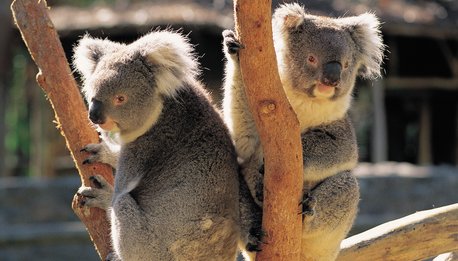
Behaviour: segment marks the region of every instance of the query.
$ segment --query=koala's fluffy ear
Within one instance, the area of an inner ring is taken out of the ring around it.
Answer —
[[[296,28],[303,23],[306,15],[303,7],[295,2],[290,4],[284,4],[278,7],[275,11],[273,15],[273,20],[274,28],[281,28],[284,30],[292,29]]]
[[[156,72],[155,79],[158,90],[164,95],[169,96],[173,96],[178,88],[181,87],[183,82],[193,82],[199,73],[198,64],[192,46],[189,42],[188,38],[179,33],[170,31],[155,31],[144,36],[128,46],[139,53]]]
[[[79,40],[77,44],[74,48],[73,63],[73,67],[80,72],[80,73],[86,80],[93,73],[97,64],[100,60],[105,54],[114,52],[124,45],[117,43],[105,39],[105,40],[93,38],[86,34],[84,37]]]
[[[381,65],[383,60],[385,46],[383,43],[382,36],[380,30],[380,23],[377,17],[371,13],[367,13],[357,16],[337,19],[350,34],[356,44],[356,48],[360,55],[358,60],[360,61],[361,65],[359,72],[360,76],[368,78],[380,76]]]

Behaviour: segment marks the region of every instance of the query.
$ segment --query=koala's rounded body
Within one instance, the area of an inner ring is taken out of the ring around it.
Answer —
[[[111,216],[114,245],[124,260],[234,260],[238,235],[238,187],[237,172],[230,141],[226,135],[226,131],[213,108],[206,103],[206,98],[189,86],[188,90],[179,91],[174,97],[165,100],[162,115],[154,126],[143,135],[122,147],[115,177],[115,186]]]
[[[285,4],[276,9],[273,18],[274,42],[280,76],[284,90],[300,122],[303,151],[304,182],[319,184],[303,196],[303,215],[304,219],[303,234],[302,260],[334,260],[338,255],[340,244],[350,229],[356,215],[359,198],[359,190],[356,178],[349,172],[356,166],[358,159],[357,143],[353,127],[347,114],[351,103],[353,89],[357,75],[369,77],[379,74],[384,49],[379,29],[379,22],[374,15],[367,13],[359,16],[336,19],[306,14],[303,7],[297,4]],[[237,52],[242,46],[231,31],[224,31],[224,47],[227,58],[225,88],[225,94],[223,104],[224,117],[236,146],[242,173],[253,198],[262,207],[263,193],[263,154],[258,134],[248,106],[241,77]],[[254,230],[251,228],[242,230],[242,234],[250,234]],[[258,221],[245,221],[241,222],[257,224]],[[261,216],[253,218],[260,220]]]
[[[75,65],[84,77],[84,92],[89,104],[89,118],[103,130],[106,138],[115,137],[115,142],[120,144],[120,151],[113,157],[116,169],[114,189],[99,176],[93,178],[101,188],[82,188],[78,192],[86,197],[85,204],[90,207],[108,208],[114,253],[109,256],[109,260],[234,260],[237,253],[237,242],[240,236],[239,219],[239,177],[235,151],[227,129],[221,117],[211,104],[202,86],[195,80],[197,65],[190,44],[182,35],[168,31],[155,31],[128,45],[87,37],[81,40],[75,50]]]

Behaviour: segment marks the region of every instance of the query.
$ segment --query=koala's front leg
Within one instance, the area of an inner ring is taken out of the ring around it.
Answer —
[[[83,186],[79,188],[77,194],[84,197],[80,202],[81,206],[91,207],[95,207],[107,210],[111,205],[113,194],[113,186],[106,181],[101,175],[90,176],[90,181],[93,183],[94,187],[87,187]]]
[[[86,145],[82,150],[81,148],[81,152],[87,152],[91,154],[90,156],[83,161],[83,164],[89,164],[97,162],[105,163],[108,164],[114,168],[116,168],[117,163],[119,156],[119,150],[114,150],[109,147],[105,141],[100,142],[102,143],[96,144],[90,144]]]
[[[353,169],[357,165],[358,157],[357,143],[353,128],[349,119],[346,117],[330,124],[314,127],[301,134],[303,156],[304,178],[305,181],[313,181],[318,182],[337,173]]]
[[[226,54],[226,56],[238,56],[238,53],[241,48],[243,48],[243,46],[238,40],[235,36],[235,33],[231,30],[224,30],[222,34],[223,36],[223,43],[224,51]]]
[[[244,48],[235,36],[234,32],[230,30],[225,30],[223,33],[224,40],[223,45],[225,54],[227,59],[226,68],[226,72],[224,86],[225,91],[223,105],[224,118],[228,126],[235,144],[236,151],[239,158],[240,162],[244,162],[255,153],[257,148],[259,145],[259,139],[255,124],[249,108],[244,89],[244,86],[240,70],[239,60],[238,56],[239,50]]]

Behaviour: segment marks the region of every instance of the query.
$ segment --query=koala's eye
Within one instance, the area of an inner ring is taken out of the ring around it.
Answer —
[[[113,102],[115,106],[116,105],[120,105],[124,104],[127,100],[127,97],[124,95],[116,95]]]
[[[317,63],[317,59],[312,55],[311,54],[308,58],[308,62],[312,64],[316,64]]]

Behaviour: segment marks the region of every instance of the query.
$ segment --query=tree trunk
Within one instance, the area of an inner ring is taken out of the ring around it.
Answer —
[[[240,50],[240,59],[241,71],[249,106],[254,118],[263,148],[265,165],[264,184],[263,217],[263,228],[266,233],[262,250],[257,256],[257,260],[300,260],[302,221],[300,203],[303,191],[302,151],[299,122],[283,90],[278,71],[272,36],[271,15],[271,1],[259,0],[235,0],[234,5],[236,32],[240,41],[244,48]]]
[[[65,139],[81,178],[82,184],[90,187],[89,177],[96,174],[102,175],[112,184],[113,178],[111,167],[101,164],[82,165],[82,161],[88,156],[79,150],[88,143],[98,143],[98,133],[92,128],[87,116],[87,111],[84,103],[67,61],[56,31],[47,13],[46,0],[15,0],[11,6],[15,22],[19,29],[31,55],[38,67],[37,81],[44,91],[54,109],[57,125]],[[95,208],[79,208],[79,197],[75,195],[72,205],[73,210],[86,226],[90,235],[101,258],[105,258],[110,251],[109,224],[107,220],[105,211]]]

